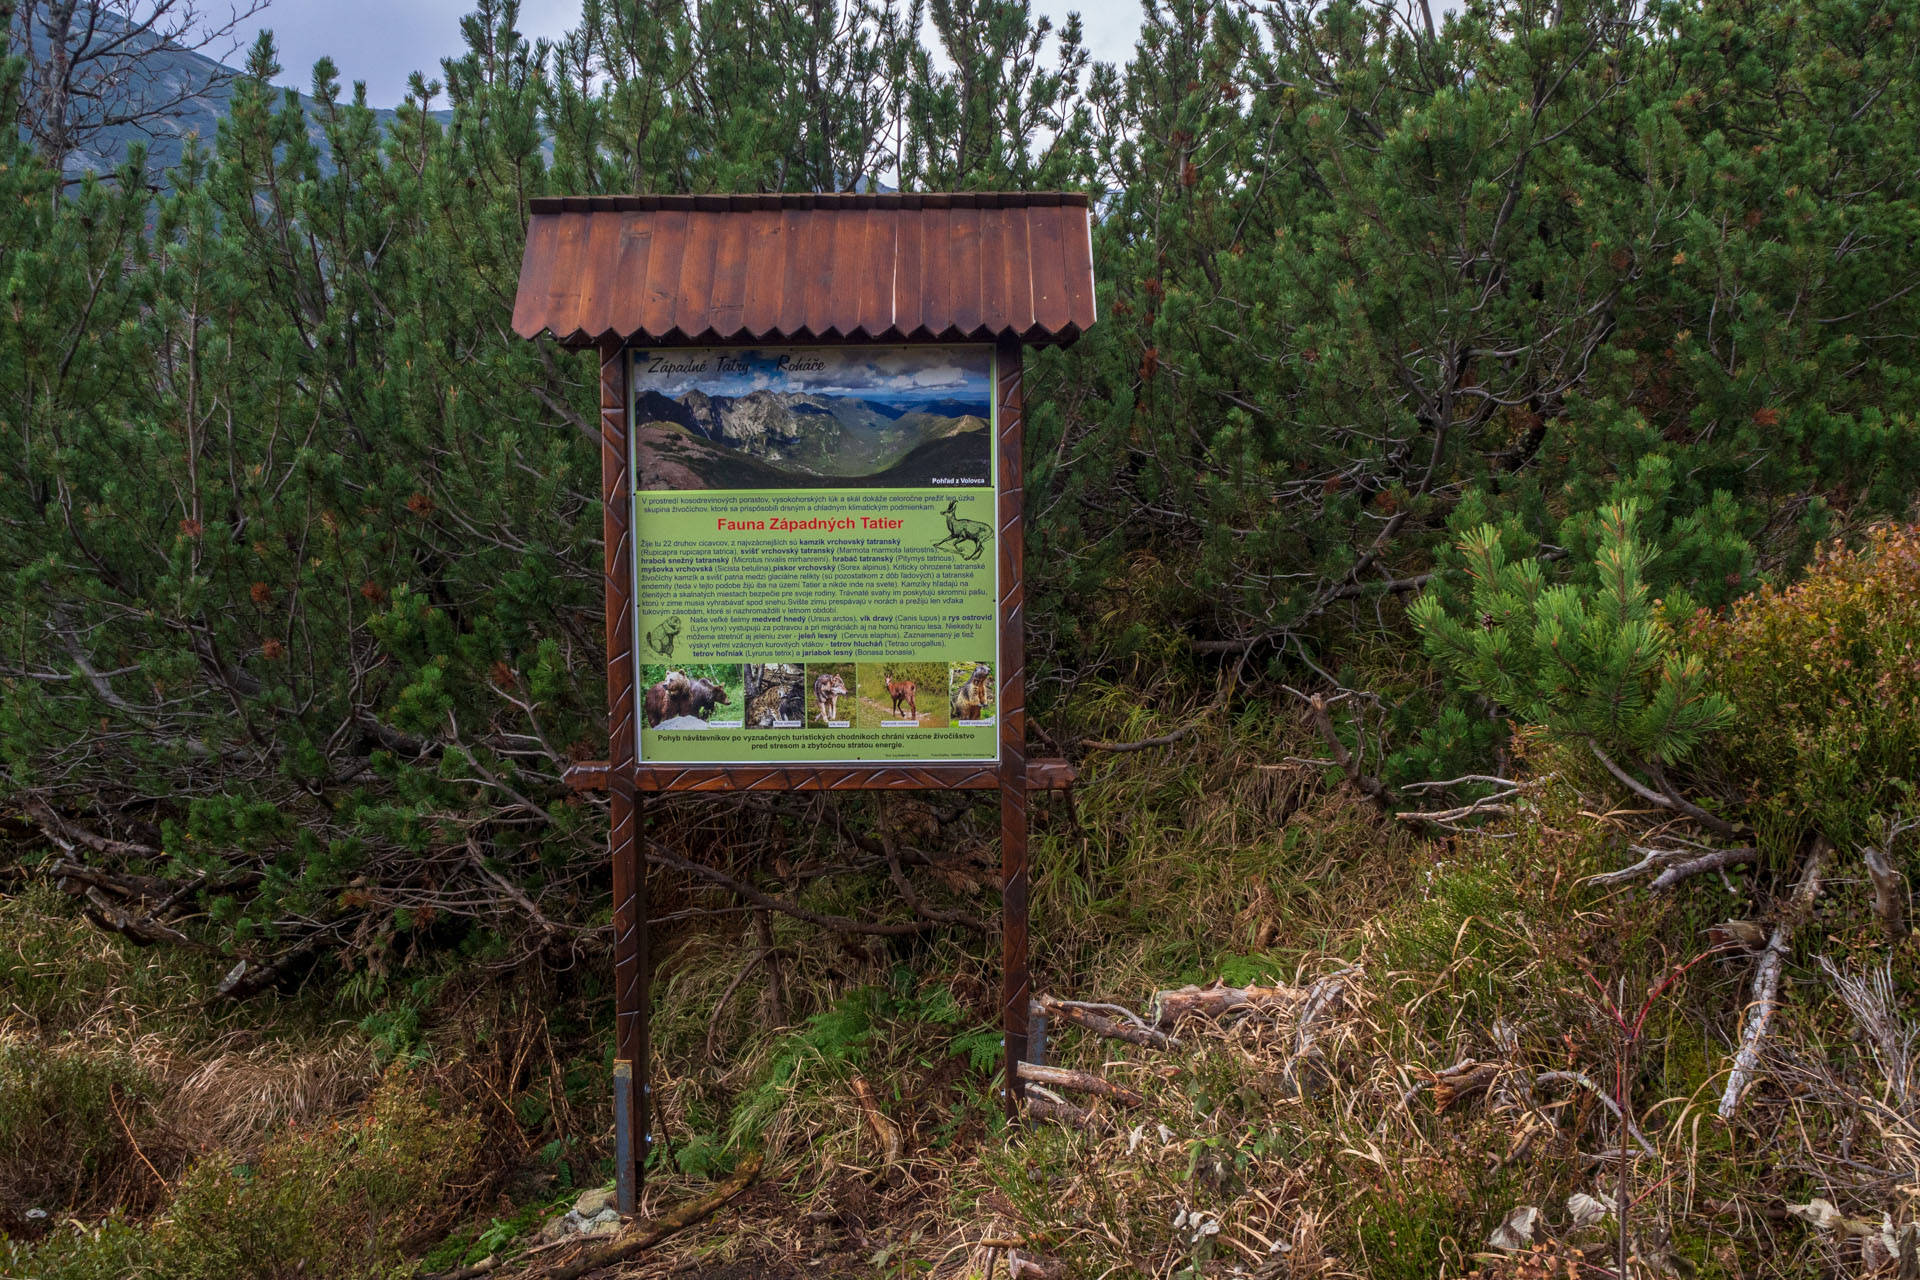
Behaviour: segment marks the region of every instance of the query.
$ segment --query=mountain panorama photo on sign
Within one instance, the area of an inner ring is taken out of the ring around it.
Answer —
[[[928,361],[925,347],[849,347],[812,350],[670,349],[634,352],[633,446],[639,488],[652,490],[984,487],[991,484],[991,353],[985,348],[940,348],[940,361]]]

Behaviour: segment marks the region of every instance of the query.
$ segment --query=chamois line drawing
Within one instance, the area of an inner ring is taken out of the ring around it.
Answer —
[[[947,536],[935,542],[933,547],[948,549],[961,558],[969,561],[978,559],[992,538],[993,530],[989,524],[956,516],[957,500],[949,500],[943,512],[948,532]],[[971,551],[963,550],[963,544],[970,546]]]

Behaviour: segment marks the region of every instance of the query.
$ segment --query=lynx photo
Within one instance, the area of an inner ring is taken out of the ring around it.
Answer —
[[[805,669],[800,663],[749,663],[744,665],[744,676],[746,707],[745,722],[748,729],[781,729],[801,727],[805,722]]]

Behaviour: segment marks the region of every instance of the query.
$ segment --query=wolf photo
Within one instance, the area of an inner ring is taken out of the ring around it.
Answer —
[[[988,347],[924,347],[664,349],[633,352],[633,438],[638,490],[986,487],[991,486],[992,358]]]
[[[953,724],[992,724],[997,698],[992,663],[988,661],[963,661],[950,663],[948,667],[951,718]]]
[[[740,727],[745,699],[741,664],[644,664],[641,675],[643,721],[647,728],[668,731]]]
[[[805,667],[799,663],[749,663],[744,665],[745,725],[748,729],[778,729],[803,727],[806,718]]]
[[[806,666],[805,690],[807,698],[806,726],[810,728],[846,728],[851,726],[855,702],[854,692],[857,681],[855,663],[809,662]]]
[[[948,664],[941,662],[885,662],[858,664],[854,726],[863,729],[900,728],[943,728],[949,725]]]

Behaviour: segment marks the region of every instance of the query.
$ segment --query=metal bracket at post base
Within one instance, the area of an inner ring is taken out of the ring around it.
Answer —
[[[613,1072],[616,1161],[616,1207],[623,1216],[637,1213],[637,1199],[651,1147],[650,1123],[652,1106],[650,1083],[640,1086],[641,1111],[637,1145],[635,1139],[635,1118],[633,1112],[633,1064],[628,1060],[616,1059]]]
[[[633,1214],[637,1208],[637,1163],[634,1156],[632,1098],[633,1063],[625,1060],[616,1060],[613,1073],[614,1099],[616,1186],[616,1207],[623,1216]]]

